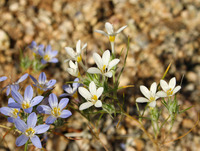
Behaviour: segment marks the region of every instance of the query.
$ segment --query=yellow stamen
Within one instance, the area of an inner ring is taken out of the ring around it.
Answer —
[[[79,71],[77,77],[80,78],[81,76],[80,72]]]
[[[22,108],[25,109],[30,108],[30,106],[29,102],[23,102],[22,104]]]
[[[36,53],[34,51],[33,53],[34,59],[36,57]]]
[[[109,36],[109,40],[110,42],[114,42],[115,40],[115,36]]]
[[[92,99],[96,101],[98,100],[97,96],[95,95],[93,95]]]
[[[50,57],[47,53],[45,56],[44,54],[44,60],[46,61],[50,61]]]
[[[17,109],[13,109],[13,113],[12,111],[14,118],[17,118],[17,115],[19,111]]]
[[[35,134],[35,130],[34,129],[30,127],[31,128],[26,129],[25,133],[27,136],[31,136]]]
[[[43,94],[44,92],[42,89],[38,88],[37,87],[37,91],[39,95]]]
[[[56,117],[59,117],[61,115],[61,111],[60,108],[54,107],[52,111],[51,112],[52,115]]]
[[[168,92],[166,92],[168,96],[172,95],[173,93],[172,89],[170,87],[170,89],[166,91]]]
[[[77,57],[77,62],[80,63],[78,62],[82,61],[82,57],[80,56]]]
[[[78,93],[76,92],[71,96],[76,99],[77,97],[78,99]]]
[[[155,99],[156,98],[151,96],[149,100],[151,102],[153,102]]]

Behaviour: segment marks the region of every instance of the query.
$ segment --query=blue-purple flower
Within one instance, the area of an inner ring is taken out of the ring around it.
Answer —
[[[34,57],[36,54],[39,54],[39,50],[42,50],[43,52],[44,46],[45,45],[40,44],[42,45],[36,45],[38,44],[34,41],[32,41],[31,45],[29,47],[33,52]]]
[[[37,120],[37,116],[34,112],[30,114],[27,119],[27,125],[24,121],[20,119],[15,120],[15,125],[18,130],[22,132],[22,136],[21,134],[16,140],[16,144],[17,146],[21,146],[23,145],[30,139],[34,146],[36,146],[38,148],[42,148],[42,146],[41,142],[39,138],[36,134],[40,134],[44,133],[48,130],[50,126],[45,124],[40,125],[36,126]]]
[[[32,79],[35,84],[33,84],[36,88],[37,86],[37,91],[39,95],[40,93],[40,95],[44,93],[45,91],[50,90],[51,90],[54,85],[55,85],[56,81],[56,80],[53,79],[49,81],[46,80],[46,76],[44,72],[42,72],[39,77],[38,82],[33,76],[29,75],[31,79]]]
[[[2,76],[1,78],[0,76],[0,82],[4,81],[8,78],[6,76]]]
[[[47,45],[46,49],[44,50],[46,51],[44,51],[40,49],[38,50],[39,54],[42,58],[41,62],[43,63],[41,64],[45,64],[49,62],[53,63],[57,63],[58,61],[58,59],[54,57],[57,55],[58,51],[54,50],[56,51],[52,51],[51,46],[49,45]]]
[[[16,108],[5,107],[1,107],[0,110],[1,113],[7,116],[8,116],[8,122],[14,123],[15,119],[18,119],[19,118],[18,114],[19,114],[20,109]],[[9,98],[8,103],[9,104],[16,102],[11,98]]]
[[[15,83],[10,84],[3,88],[3,89],[7,88],[6,92],[7,96],[9,95],[11,90],[18,91],[19,89],[19,83],[23,82],[28,76],[27,72],[26,74],[22,75]]]
[[[60,117],[61,118],[67,118],[73,114],[68,110],[63,109],[65,108],[69,101],[69,100],[70,99],[66,98],[61,99],[59,103],[58,104],[58,100],[55,94],[51,93],[49,96],[49,100],[48,98],[49,104],[50,106],[45,105],[41,105],[37,107],[38,112],[40,113],[49,114],[50,116],[46,119],[45,123],[47,124],[51,124],[54,123],[55,120]]]
[[[42,101],[44,97],[42,96],[37,96],[33,98],[33,90],[31,86],[29,86],[31,85],[27,86],[24,93],[24,97],[22,97],[22,96],[18,91],[12,90],[11,92],[12,96],[17,102],[17,103],[15,102],[8,104],[9,107],[14,108],[21,108],[27,113],[31,113],[33,108],[33,106],[37,105],[38,104]]]
[[[78,83],[79,79],[80,78],[76,78],[74,81],[73,85],[72,83],[72,88],[70,84],[66,85],[63,86],[63,88],[66,93],[61,94],[60,97],[63,97],[72,96],[76,98],[77,96],[77,90],[80,85],[80,83]]]

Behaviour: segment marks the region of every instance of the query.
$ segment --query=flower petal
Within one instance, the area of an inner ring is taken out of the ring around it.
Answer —
[[[17,84],[22,82],[27,78],[29,74],[27,73],[23,75],[18,79]]]
[[[140,97],[136,99],[136,102],[141,103],[149,102],[149,100],[143,97]]]
[[[29,113],[31,113],[33,108],[34,107],[29,107],[31,108],[24,109],[24,112]]]
[[[181,86],[176,86],[173,91],[173,94],[171,95],[173,95],[178,92],[181,88]]]
[[[42,148],[42,145],[40,140],[38,136],[36,135],[34,135],[34,136],[30,138],[32,143],[33,143],[34,146],[38,148]]]
[[[4,81],[8,78],[6,76],[2,76],[1,78],[0,76],[0,82]]]
[[[75,59],[76,54],[75,54],[74,50],[70,47],[65,47],[65,49],[67,53],[71,58]]]
[[[36,96],[36,97],[32,99],[31,104],[32,107],[38,104],[42,101],[44,97],[42,96]]]
[[[103,68],[103,64],[102,59],[99,54],[95,53],[93,53],[93,58],[95,62],[99,69],[102,69]]]
[[[43,125],[39,125],[34,128],[34,129],[36,132],[36,134],[41,134],[46,132],[50,127],[50,125],[42,124]]]
[[[92,95],[97,95],[97,92],[95,83],[92,81],[89,85],[89,90]]]
[[[39,84],[45,84],[46,80],[46,76],[44,72],[42,72],[39,77],[39,81],[38,79]]]
[[[39,105],[37,108],[38,112],[41,113],[47,114],[51,114],[51,108],[49,106],[45,105]]]
[[[155,81],[154,84],[153,82],[150,88],[150,91],[154,94],[155,94],[157,89],[157,85]]]
[[[1,107],[0,110],[1,113],[7,116],[10,116],[10,113],[12,109],[11,109],[8,107]]]
[[[49,96],[49,99],[48,100],[51,107],[53,110],[53,108],[58,106],[58,101],[57,96],[53,93],[52,92]]]
[[[87,71],[88,73],[95,74],[101,74],[101,72],[98,68],[94,67],[90,67]]]
[[[107,71],[104,75],[110,78],[111,78],[113,74],[110,70],[108,73]]]
[[[84,110],[94,105],[92,104],[94,103],[88,102],[86,102],[84,103],[79,106],[79,110]]]
[[[63,118],[67,118],[72,115],[71,111],[67,110],[63,110],[61,113],[60,117]]]
[[[103,87],[99,87],[97,90],[97,98],[99,98],[102,94],[104,90],[104,88]]]
[[[158,91],[156,94],[156,96],[161,97],[167,97],[167,96],[166,92],[162,91]]]
[[[102,61],[105,66],[106,64],[106,68],[107,67],[110,60],[110,52],[111,51],[107,50],[103,53],[102,57]]]
[[[33,76],[29,75],[29,76],[36,85],[38,84],[38,82]]]
[[[27,128],[27,126],[24,121],[20,119],[16,119],[15,122],[15,127],[19,130],[24,133]]]
[[[171,88],[173,90],[175,88],[176,84],[176,78],[174,77],[170,79],[169,84],[169,88]]]
[[[68,98],[65,98],[61,99],[58,105],[58,106],[60,109],[61,110],[66,107],[69,101],[69,99]]]
[[[52,59],[48,62],[55,63],[59,62],[58,61],[58,59],[56,58],[50,58]]]
[[[33,95],[33,90],[31,86],[32,85],[30,85],[26,87],[24,94],[24,99],[27,101],[32,99]]]
[[[124,26],[118,29],[115,33],[118,34],[119,33],[127,27],[127,25]]]
[[[77,54],[80,54],[81,52],[81,40],[78,40],[77,44],[76,45],[76,50]]]
[[[21,108],[21,105],[18,103],[12,102],[14,103],[10,103],[9,102],[8,107],[15,108]]]
[[[17,91],[15,91],[11,90],[12,97],[20,104],[23,102],[23,98],[21,94]]]
[[[160,80],[160,85],[162,89],[166,92],[169,88],[169,87],[166,81],[162,80]]]
[[[49,116],[46,120],[45,123],[49,125],[53,123],[54,123],[54,122],[57,118],[53,116]]]
[[[28,137],[24,134],[20,135],[16,140],[16,145],[18,146],[22,146],[23,145],[28,141],[29,137]]]
[[[34,112],[30,114],[27,119],[27,124],[28,128],[30,127],[34,128],[32,127],[35,127],[37,120],[37,114],[36,116],[35,112]]]
[[[106,29],[108,34],[111,35],[114,33],[113,26],[113,25],[108,22],[105,23],[105,27]]]
[[[156,105],[156,101],[152,101],[154,102],[150,102],[148,105],[151,107],[155,107]]]
[[[109,35],[105,32],[101,30],[95,30],[95,32],[102,34],[106,36],[107,36]]]
[[[145,97],[149,99],[150,97],[150,92],[146,87],[142,85],[141,87],[140,85],[140,90]]]
[[[86,100],[89,100],[92,96],[90,92],[85,88],[84,87],[80,87],[79,86],[78,91]]]
[[[118,59],[113,59],[110,63],[109,61],[108,67],[108,71],[110,71],[110,69],[111,69],[118,64],[120,60]]]
[[[53,79],[51,80],[46,84],[47,88],[50,88],[56,84],[56,80]]]
[[[97,107],[97,108],[102,107],[102,103],[101,100],[97,100],[97,101],[94,106]]]

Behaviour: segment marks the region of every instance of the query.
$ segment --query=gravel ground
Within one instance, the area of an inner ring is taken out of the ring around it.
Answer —
[[[83,56],[87,56],[88,66],[92,66],[94,62],[91,56],[93,52],[99,52],[100,49],[105,50],[111,48],[107,38],[100,34],[93,32],[97,29],[104,30],[105,22],[113,23],[115,30],[127,24],[128,27],[116,37],[116,50],[118,57],[122,48],[126,48],[127,39],[130,38],[130,49],[125,69],[120,81],[121,86],[129,84],[133,84],[135,88],[130,88],[120,91],[119,96],[126,95],[125,103],[131,115],[135,115],[135,99],[140,96],[139,85],[145,85],[148,87],[155,81],[158,83],[168,65],[172,63],[170,70],[166,77],[167,82],[171,77],[175,76],[178,84],[181,84],[182,88],[177,97],[182,110],[193,105],[194,107],[188,111],[178,116],[169,139],[170,140],[182,135],[192,128],[197,120],[197,116],[200,109],[200,4],[200,0],[153,0],[149,1],[143,0],[98,0],[94,1],[90,0],[75,0],[71,1],[67,0],[0,0],[0,76],[7,75],[11,81],[14,81],[22,75],[19,64],[20,49],[27,55],[27,47],[34,39],[37,43],[46,45],[50,43],[54,50],[59,50],[59,64],[50,64],[44,70],[47,75],[48,79],[56,78],[57,82],[56,87],[53,92],[59,95],[63,93],[62,86],[64,82],[74,79],[66,72],[67,64],[63,62],[67,57],[64,47],[75,47],[76,43],[79,39],[84,43],[88,44],[87,51]],[[101,130],[100,137],[103,142],[110,150],[117,151],[153,151],[154,149],[150,141],[137,127],[136,123],[125,117],[119,127],[115,128],[119,118],[112,119],[109,115],[103,117],[100,123],[99,129]],[[75,113],[68,120],[68,126],[57,131],[63,134],[72,132],[81,135],[80,140],[68,140],[61,136],[51,134],[46,144],[47,151],[91,151],[95,150],[99,151],[104,150],[101,145],[91,134],[86,121],[80,114]],[[200,125],[198,124],[188,135],[177,141],[164,145],[161,150],[178,151],[195,151],[200,150]],[[23,150],[23,148],[16,148],[15,141],[17,134],[9,133],[0,144],[0,151],[13,150]],[[12,127],[12,124],[7,123],[5,117],[0,114],[0,124]],[[2,94],[0,106],[6,106],[7,100],[6,96]],[[119,68],[123,67],[123,61],[124,55],[121,54]],[[150,123],[146,122],[145,128],[151,131]],[[5,129],[0,128],[0,136],[5,135]],[[1,87],[6,86],[7,82],[1,82]],[[35,77],[38,77],[40,73],[35,73]],[[30,147],[30,150],[36,150]]]

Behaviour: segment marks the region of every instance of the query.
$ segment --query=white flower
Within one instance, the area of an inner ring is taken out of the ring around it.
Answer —
[[[78,91],[88,102],[86,102],[80,105],[79,110],[84,110],[94,105],[94,106],[98,108],[98,107],[102,107],[102,103],[101,100],[97,99],[102,95],[104,89],[103,87],[99,87],[97,90],[95,83],[92,81],[89,85],[89,92],[86,88],[82,87],[80,87],[79,86]]]
[[[112,77],[112,72],[110,71],[114,66],[118,64],[120,60],[118,59],[113,59],[111,62],[110,59],[110,52],[111,51],[107,50],[103,53],[102,58],[101,58],[99,54],[95,53],[93,55],[94,60],[97,65],[98,68],[94,67],[92,67],[87,70],[88,73],[97,74],[101,74],[108,77]]]
[[[112,53],[114,53],[114,46],[115,36],[127,27],[127,25],[124,26],[120,28],[115,32],[114,33],[113,25],[108,22],[106,22],[105,25],[105,27],[107,31],[107,33],[101,30],[95,30],[95,32],[100,33],[108,37],[111,44],[112,49]]]
[[[78,63],[77,62],[73,63],[74,62],[70,60],[69,63],[69,67],[71,67],[66,69],[70,75],[71,74],[72,76],[79,77],[80,77],[80,71],[79,73]]]
[[[163,90],[164,91],[159,91],[158,94],[159,97],[167,97],[172,96],[176,93],[181,89],[181,86],[176,86],[176,78],[174,77],[170,79],[169,84],[167,84],[167,82],[163,80],[160,80],[160,85]]]
[[[70,47],[65,47],[65,49],[68,54],[71,58],[73,60],[77,61],[79,63],[81,61],[82,61],[81,53],[84,48],[86,48],[87,44],[88,43],[84,44],[84,45],[81,49],[81,40],[78,40],[77,44],[76,45],[76,52]],[[68,61],[71,59],[68,59],[64,61]]]
[[[140,103],[149,102],[148,106],[149,105],[151,107],[155,107],[156,105],[156,100],[160,97],[158,97],[156,92],[157,88],[157,85],[155,81],[154,84],[153,82],[150,88],[150,92],[145,86],[140,86],[140,90],[145,97],[140,97],[136,99],[136,102]]]

